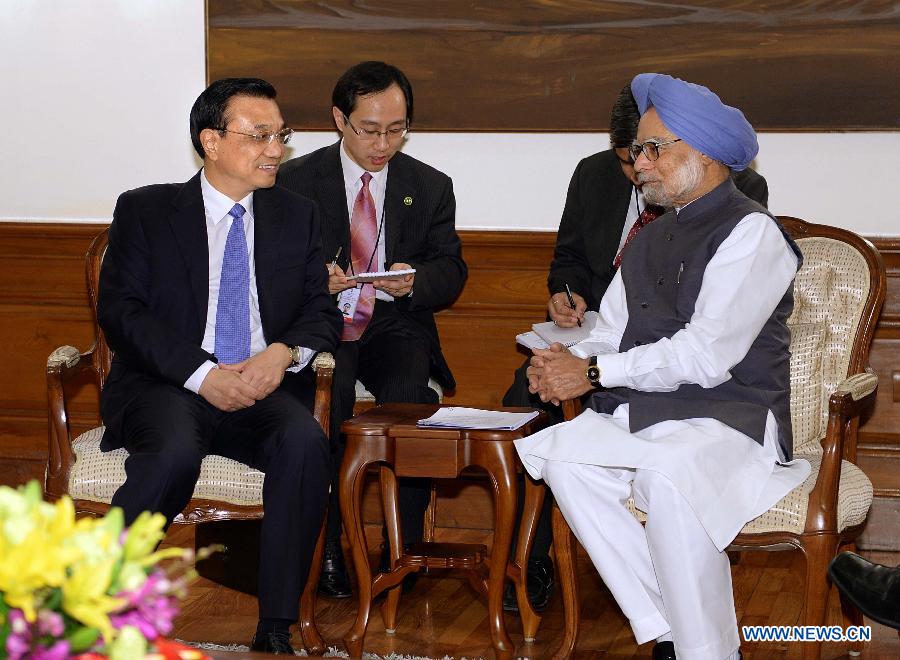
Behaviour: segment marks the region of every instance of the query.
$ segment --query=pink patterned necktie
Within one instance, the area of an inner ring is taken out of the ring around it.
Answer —
[[[616,256],[614,260],[614,268],[618,269],[621,263],[624,251],[640,230],[645,226],[656,219],[664,213],[664,208],[654,205],[647,205],[629,231],[622,248]]]
[[[377,226],[375,204],[368,186],[372,176],[368,171],[361,176],[362,186],[354,202],[350,228],[352,272],[356,274],[367,272],[374,255],[377,243]],[[355,341],[359,339],[371,320],[375,299],[375,289],[371,283],[365,283],[362,287],[351,324],[344,323],[341,341]]]

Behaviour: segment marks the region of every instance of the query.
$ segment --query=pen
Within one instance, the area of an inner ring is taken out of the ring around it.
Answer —
[[[342,246],[339,246],[339,247],[335,255],[333,260],[330,265],[329,270],[333,269],[334,268],[339,257],[342,251]]]
[[[570,306],[574,310],[576,309],[576,305],[569,286],[567,283],[565,285],[567,298]],[[576,318],[576,320],[578,327],[582,327],[581,321]]]

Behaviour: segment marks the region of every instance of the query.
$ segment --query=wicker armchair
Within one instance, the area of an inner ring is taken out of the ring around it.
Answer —
[[[885,271],[879,254],[869,242],[849,231],[781,216],[782,223],[804,253],[804,263],[794,282],[794,311],[788,323],[791,328],[791,411],[795,457],[810,461],[811,475],[764,514],[747,523],[728,550],[801,550],[806,558],[804,602],[801,625],[823,625],[830,588],[827,565],[843,546],[851,546],[863,528],[873,496],[872,483],[855,464],[859,415],[874,402],[877,378],[868,367],[868,353],[885,295]],[[557,506],[553,511],[554,541],[565,611],[565,635],[554,658],[570,657],[574,651],[579,623],[574,537]],[[862,615],[844,598],[841,605],[848,624],[861,625]],[[801,655],[806,660],[820,658],[821,643],[804,643]],[[578,399],[563,402],[565,419],[571,419],[581,412]],[[626,505],[642,522],[646,518],[629,499]]]
[[[70,345],[55,349],[47,361],[47,385],[49,416],[49,455],[45,478],[45,493],[51,500],[67,495],[72,497],[77,512],[100,516],[108,510],[112,496],[125,480],[124,462],[128,455],[124,448],[103,453],[99,447],[104,428],[99,426],[73,438],[70,432],[66,399],[66,384],[87,370],[101,388],[109,372],[112,355],[97,321],[97,298],[100,268],[108,241],[108,230],[103,230],[93,241],[86,255],[86,275],[89,297],[94,319],[94,345],[83,354]],[[203,460],[200,476],[190,503],[175,519],[176,523],[194,524],[208,523],[205,527],[226,530],[226,550],[221,557],[217,555],[209,574],[201,569],[201,573],[210,577],[231,577],[232,569],[241,565],[258,545],[251,540],[241,544],[236,541],[243,533],[228,534],[226,528],[235,524],[224,523],[220,526],[219,521],[248,521],[261,519],[263,515],[262,499],[263,473],[228,458],[211,454]],[[301,599],[300,629],[305,647],[312,654],[324,654],[326,646],[315,625],[314,617],[316,589],[320,573],[324,535],[324,524],[319,535],[308,580]],[[334,360],[330,353],[320,353],[315,357],[316,385],[313,416],[328,434],[331,388]],[[256,582],[245,572],[228,585],[251,590]],[[198,529],[198,545],[204,545],[212,539],[209,534],[202,535]]]

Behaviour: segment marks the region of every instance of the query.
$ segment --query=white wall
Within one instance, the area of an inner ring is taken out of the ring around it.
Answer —
[[[204,16],[202,0],[1,0],[0,5],[0,76],[5,94],[0,109],[2,155],[0,163],[0,220],[107,221],[120,191],[153,182],[187,180],[198,167],[187,133],[187,112],[204,85]],[[453,176],[458,204],[457,226],[463,228],[556,230],[570,175],[579,159],[607,146],[605,134],[554,134],[412,133],[405,150]],[[898,215],[883,213],[881,199],[892,196],[900,183],[900,132],[880,133],[767,133],[760,135],[761,151],[755,167],[768,179],[772,211],[844,227],[869,235],[900,235]],[[334,141],[333,133],[301,133],[295,137],[294,156]]]

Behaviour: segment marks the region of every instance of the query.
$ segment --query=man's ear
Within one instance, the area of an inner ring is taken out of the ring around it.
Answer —
[[[200,141],[206,157],[214,161],[218,159],[218,147],[221,137],[220,133],[210,128],[204,128],[200,134]]]
[[[333,119],[336,127],[339,132],[343,132],[345,126],[345,122],[343,113],[337,106],[333,106],[332,111]]]

